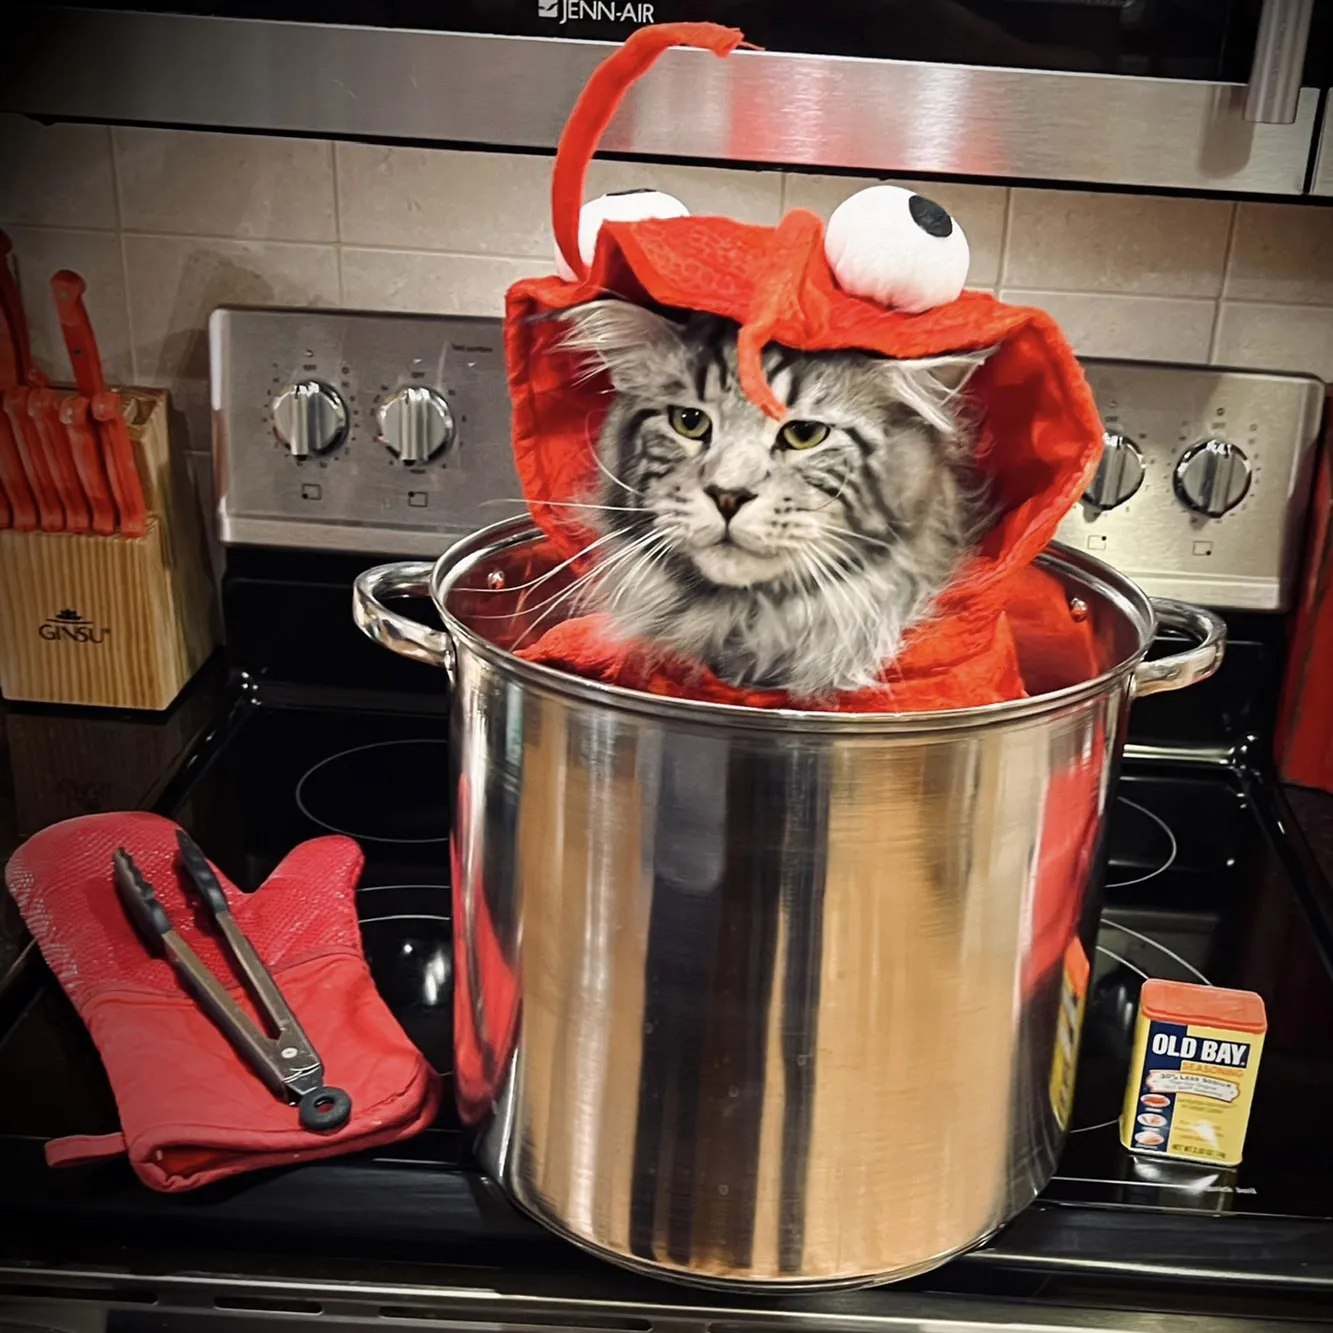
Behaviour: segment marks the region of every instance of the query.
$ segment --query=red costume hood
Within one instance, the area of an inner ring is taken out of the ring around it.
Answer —
[[[827,707],[853,711],[903,711],[964,707],[1022,697],[1027,691],[1020,661],[1048,651],[1092,664],[1087,625],[1074,623],[1056,580],[1031,565],[1082,492],[1101,453],[1103,428],[1081,369],[1057,325],[1043,311],[1013,306],[973,291],[921,313],[906,313],[844,291],[824,253],[824,223],[808,211],[792,211],[774,228],[714,217],[682,217],[602,224],[590,266],[579,257],[578,230],[586,165],[628,86],[670,45],[696,46],[726,57],[742,43],[739,31],[701,23],[642,28],[600,66],[588,83],[562,135],[553,178],[553,222],[558,247],[575,277],[522,280],[507,293],[506,343],[516,465],[532,514],[563,558],[575,555],[595,536],[549,502],[585,500],[597,485],[596,441],[608,399],[608,382],[559,345],[568,332],[562,321],[537,318],[607,296],[721,316],[737,322],[741,385],[752,400],[775,418],[785,414],[763,374],[762,351],[771,342],[797,350],[861,349],[892,358],[920,358],[995,348],[968,383],[967,395],[979,422],[977,462],[987,476],[998,519],[921,626],[910,632],[879,686],[840,697]],[[557,625],[522,655],[612,683],[662,693],[765,706],[793,705],[783,694],[733,689],[697,664],[665,659],[659,648],[615,640],[600,617],[582,617]]]

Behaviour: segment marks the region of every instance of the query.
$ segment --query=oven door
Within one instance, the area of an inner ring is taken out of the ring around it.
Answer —
[[[1285,195],[1303,194],[1311,173],[1321,88],[1333,80],[1333,0],[805,0],[779,5],[763,0],[411,0],[146,0],[171,13],[38,6],[25,52],[0,95],[0,106],[40,116],[541,150],[552,150],[577,92],[606,49],[646,22],[707,19],[740,27],[762,50],[719,61],[703,52],[672,51],[629,99],[602,142],[605,152],[815,168]]]

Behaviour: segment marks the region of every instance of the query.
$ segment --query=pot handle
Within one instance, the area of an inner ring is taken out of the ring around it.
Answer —
[[[375,642],[406,658],[444,669],[452,688],[455,680],[456,653],[454,644],[447,631],[426,626],[388,608],[384,599],[409,596],[426,597],[430,595],[430,578],[433,566],[428,562],[401,562],[377,566],[357,576],[353,589],[353,618],[358,627]]]
[[[1182,652],[1139,664],[1134,673],[1133,692],[1135,697],[1182,689],[1212,676],[1221,664],[1226,644],[1226,624],[1220,617],[1206,609],[1164,598],[1151,598],[1158,625],[1179,630],[1199,639],[1198,643]]]

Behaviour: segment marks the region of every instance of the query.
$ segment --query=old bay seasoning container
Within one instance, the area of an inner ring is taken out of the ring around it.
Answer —
[[[1121,1143],[1133,1152],[1227,1166],[1240,1163],[1267,1022],[1263,1000],[1257,993],[1153,979],[1142,986],[1133,1055],[1120,1126]]]

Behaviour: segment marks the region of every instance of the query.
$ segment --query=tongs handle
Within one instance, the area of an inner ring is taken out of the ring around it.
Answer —
[[[230,905],[210,865],[201,850],[183,830],[177,830],[177,840],[179,853],[190,880],[211,914],[215,919],[221,914],[230,912]]]
[[[159,956],[166,953],[165,937],[173,931],[172,923],[147,880],[143,876],[125,849],[119,848],[113,854],[116,889],[133,923],[152,952]]]

